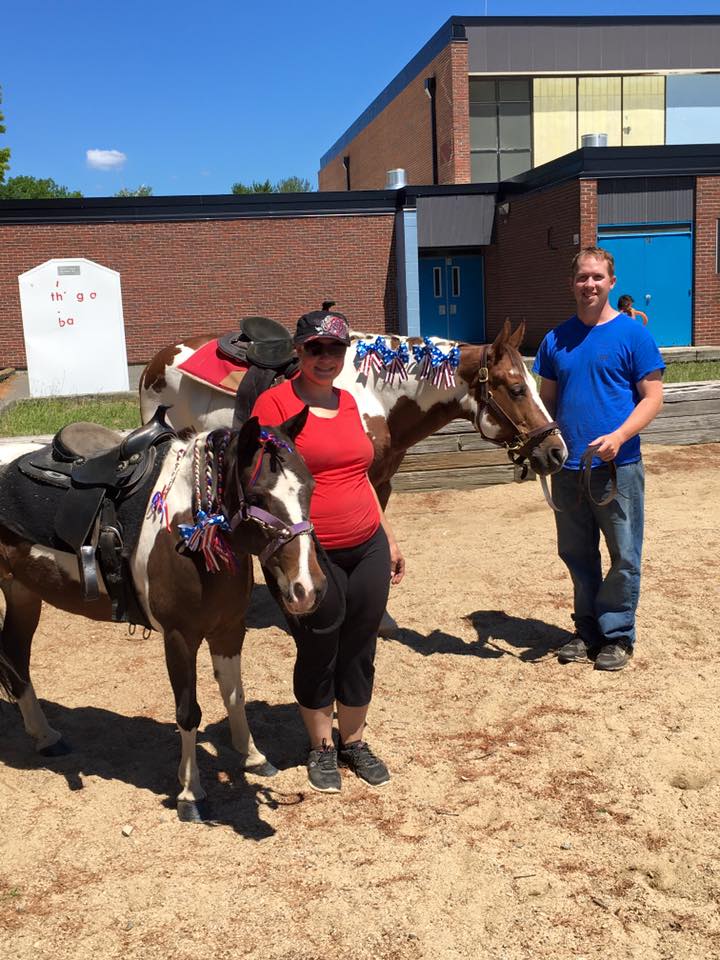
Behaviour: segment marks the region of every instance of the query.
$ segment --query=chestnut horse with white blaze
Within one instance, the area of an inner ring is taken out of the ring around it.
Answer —
[[[379,335],[352,333],[344,367],[334,384],[350,392],[357,402],[362,421],[376,452],[369,474],[383,507],[388,503],[393,478],[409,448],[457,418],[469,420],[487,441],[506,447],[515,459],[519,453],[539,476],[547,476],[562,468],[568,452],[559,430],[541,400],[534,380],[518,352],[524,335],[524,322],[513,333],[507,319],[493,344],[477,345],[439,339],[380,335],[388,350],[406,349],[408,357],[405,379],[375,365],[364,373],[357,349],[372,347]],[[168,406],[167,419],[177,431],[199,431],[232,424],[234,397],[184,375],[178,367],[213,338],[198,337],[164,348],[148,363],[140,379],[139,388],[142,420],[147,423],[159,405]],[[459,360],[449,383],[422,376],[422,362],[413,359],[413,347],[422,347],[426,341],[446,356],[457,348]]]
[[[246,630],[245,621],[253,580],[251,555],[257,555],[288,612],[298,617],[313,612],[327,585],[316,556],[308,512],[314,481],[293,444],[307,417],[307,409],[279,427],[262,428],[253,417],[239,430],[200,434],[187,441],[168,439],[151,494],[141,490],[139,534],[128,561],[132,585],[148,626],[163,634],[168,673],[174,694],[182,747],[179,776],[178,817],[184,820],[204,820],[201,802],[205,797],[196,760],[196,734],[202,716],[196,695],[196,656],[203,639],[208,642],[216,678],[227,710],[233,743],[244,769],[271,776],[276,771],[255,745],[247,723],[241,668],[241,653]],[[69,752],[60,732],[51,728],[36,697],[29,670],[32,639],[39,621],[42,600],[59,609],[98,620],[112,620],[111,601],[103,579],[96,600],[85,601],[76,555],[71,551],[52,548],[56,531],[36,533],[42,544],[21,535],[13,518],[0,519],[0,589],[5,596],[6,612],[0,635],[0,684],[18,703],[27,733],[35,739],[37,751],[51,756]],[[21,470],[22,458],[0,466],[0,505],[21,500],[26,495],[39,501],[48,494]],[[217,543],[211,524],[222,526],[222,549],[207,545]]]

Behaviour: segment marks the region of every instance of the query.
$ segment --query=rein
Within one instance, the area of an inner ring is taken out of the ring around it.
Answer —
[[[230,571],[236,570],[235,555],[226,535],[233,533],[240,524],[247,521],[258,524],[268,537],[268,543],[257,555],[263,564],[279,549],[300,534],[311,533],[314,527],[308,520],[289,525],[268,511],[248,503],[237,470],[235,474],[238,509],[228,518],[224,502],[225,456],[230,438],[230,430],[216,430],[207,435],[203,451],[201,441],[195,440],[193,455],[193,509],[194,524],[179,524],[179,530],[187,549],[193,551],[200,550],[203,554],[208,572],[218,572],[223,564]],[[250,479],[249,488],[254,485],[260,473],[264,454],[269,449],[282,447],[293,453],[293,448],[271,432],[263,429],[259,438],[260,448],[258,462]]]
[[[482,348],[478,380],[479,390],[477,400],[480,407],[480,414],[486,408],[509,425],[514,434],[512,442],[506,444],[508,456],[513,463],[521,468],[520,481],[526,478],[529,468],[526,461],[533,450],[548,436],[559,434],[559,425],[554,421],[528,431],[521,428],[503,408],[494,397],[489,387],[489,370],[487,364],[489,345],[485,344]],[[483,434],[478,415],[477,428],[482,437],[491,442],[499,442]]]
[[[578,480],[578,503],[580,501],[584,492],[590,502],[599,507],[608,506],[617,496],[617,469],[614,460],[607,463],[610,474],[610,492],[599,501],[594,498],[591,488],[592,462],[597,448],[590,446],[585,451],[581,459]],[[543,474],[540,479],[544,496],[549,506],[556,512],[564,512],[554,502],[547,483],[547,479]]]

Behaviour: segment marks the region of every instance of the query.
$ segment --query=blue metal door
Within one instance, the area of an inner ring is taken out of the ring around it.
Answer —
[[[678,229],[625,233],[599,232],[599,245],[610,251],[615,259],[617,282],[611,297],[613,304],[621,294],[631,294],[635,307],[648,315],[648,329],[659,346],[684,346],[692,343],[692,238],[690,230]]]
[[[422,336],[434,336],[474,343],[482,343],[485,337],[483,271],[482,257],[478,255],[460,255],[449,257],[422,257],[419,261],[420,310],[421,332]]]

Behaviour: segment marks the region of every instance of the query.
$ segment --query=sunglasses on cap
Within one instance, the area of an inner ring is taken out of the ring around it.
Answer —
[[[339,342],[323,342],[319,340],[310,340],[303,345],[303,349],[310,355],[314,357],[318,357],[324,354],[337,358],[343,357],[347,348],[345,345]]]

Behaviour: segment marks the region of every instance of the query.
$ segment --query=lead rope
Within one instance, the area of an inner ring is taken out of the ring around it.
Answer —
[[[617,496],[617,469],[614,460],[608,462],[611,483],[609,493],[602,499],[598,501],[593,497],[591,487],[592,463],[597,447],[588,446],[581,458],[578,480],[578,502],[581,498],[584,490],[588,498],[595,506],[602,507],[608,506]],[[540,480],[543,493],[548,504],[556,513],[563,512],[554,502],[548,486],[546,476],[541,475]]]

